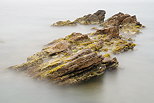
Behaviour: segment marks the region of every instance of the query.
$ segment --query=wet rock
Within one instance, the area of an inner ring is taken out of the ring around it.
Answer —
[[[59,82],[56,84],[61,85],[67,85],[65,84],[69,85],[81,83],[94,77],[99,76],[100,76],[105,72],[106,68],[104,65],[100,64],[101,65],[98,65],[94,66],[96,65],[86,68],[84,72],[83,69],[81,72],[81,70],[76,72],[76,74],[73,74],[72,78],[71,76],[71,75],[67,77],[71,77],[71,78],[66,78],[68,79],[61,81],[63,82]]]
[[[54,26],[72,26],[76,25],[76,22],[72,22],[69,20],[65,20],[67,21],[59,21],[55,23],[51,24]]]
[[[136,16],[132,16],[128,14],[126,14],[119,12],[119,13],[114,15],[108,19],[104,21],[106,22],[103,23],[103,26],[107,27],[110,26],[118,26],[123,25],[129,23],[137,23],[137,21]]]
[[[20,69],[26,71],[29,75],[35,78],[38,78],[43,80],[46,79],[50,80],[54,83],[60,85],[68,85],[80,83],[93,77],[99,76],[103,74],[106,71],[104,70],[110,69],[109,65],[111,64],[115,66],[111,68],[117,68],[118,64],[118,62],[117,61],[113,63],[113,59],[111,59],[107,61],[103,61],[105,57],[101,56],[103,55],[98,55],[98,54],[89,49],[84,49],[80,51],[79,51],[75,54],[61,58],[53,59],[46,62],[44,61],[40,64],[35,64],[35,67],[31,66],[28,66],[27,69]],[[14,68],[15,68],[23,66],[23,63],[22,65],[11,67]],[[27,63],[29,63],[28,61]]]
[[[113,68],[117,68],[118,64],[118,61],[117,61],[113,63],[109,63],[102,61],[107,57],[103,57],[99,52],[105,43],[101,40],[96,41],[91,37],[87,34],[76,33],[72,33],[64,38],[59,39],[49,43],[48,45],[39,52],[27,58],[27,62],[20,65],[18,65],[10,67],[12,69],[23,71],[27,72],[31,77],[43,80],[45,79],[50,80],[54,83],[58,84],[59,85],[68,85],[73,84],[80,83],[93,77],[95,77],[101,75],[106,71],[104,70],[110,69],[109,64],[115,64]],[[109,62],[113,61],[112,60],[111,58],[108,62]]]
[[[116,43],[119,44],[115,46],[112,51],[113,51],[114,54],[118,54],[126,51],[131,50],[137,45],[131,42],[126,42],[124,43],[118,43],[120,44]]]
[[[80,83],[93,77],[99,76],[103,74],[106,70],[113,70],[117,68],[118,66],[118,61],[114,58],[106,56],[102,56],[100,52],[106,52],[102,50],[108,49],[107,51],[113,53],[111,52],[115,53],[118,52],[118,53],[126,51],[133,48],[129,48],[131,47],[131,43],[121,39],[123,38],[117,38],[117,36],[119,36],[117,27],[109,27],[111,28],[107,28],[99,30],[93,33],[94,35],[89,34],[73,33],[69,35],[64,38],[61,38],[53,41],[48,44],[39,52],[27,58],[27,62],[20,65],[18,65],[11,67],[13,69],[27,72],[31,77],[43,80],[46,79],[51,81],[56,84],[61,85],[67,85]],[[118,46],[122,48],[118,50],[113,48]],[[125,42],[125,45],[121,45],[124,44]],[[111,37],[112,34],[112,39]]]
[[[97,12],[93,14],[89,14],[84,16],[80,18],[78,18],[74,21],[78,23],[87,25],[92,24],[99,24],[103,22],[104,22],[105,14],[106,12],[103,10],[98,10]]]
[[[96,53],[92,53],[82,56],[80,56],[77,58],[73,60],[66,63],[60,65],[64,65],[59,67],[61,68],[57,69],[52,69],[52,71],[49,71],[45,72],[45,76],[49,76],[50,78],[54,78],[68,74],[72,72],[84,69],[95,64],[96,65],[101,63],[102,57],[97,55]],[[50,74],[47,73],[52,73]]]
[[[80,33],[72,33],[72,34],[66,37],[66,39],[70,42],[74,43],[75,42],[81,42],[79,41],[83,42],[81,41],[86,41],[90,39],[87,35],[84,35]]]
[[[115,58],[107,57],[103,59],[103,63],[105,64],[108,69],[109,70],[113,70],[117,69],[118,65],[117,59]]]
[[[96,24],[102,24],[100,23],[104,22],[104,20],[106,12],[103,10],[99,10],[93,14],[89,14],[82,17],[78,18],[75,20],[71,22],[70,20],[64,21],[59,21],[51,25],[56,26],[70,26],[78,24],[77,23],[85,25]]]
[[[26,62],[22,64],[13,66],[8,69],[12,69],[25,72],[30,76],[34,78],[44,80],[48,80],[58,85],[68,85],[77,84],[85,81],[94,77],[102,75],[106,70],[113,70],[117,69],[118,65],[118,62],[116,58],[112,58],[111,54],[112,55],[117,54],[131,50],[137,45],[133,43],[133,42],[130,36],[134,33],[136,33],[142,28],[142,24],[141,24],[137,21],[136,16],[131,16],[127,14],[119,13],[104,21],[103,25],[106,27],[101,29],[96,29],[96,31],[88,34],[76,33],[75,32],[63,38],[58,39],[51,42],[44,46],[44,48],[39,52],[27,58],[27,62]],[[86,15],[83,17],[76,19],[75,24],[77,23],[84,24],[99,24],[103,22],[104,20],[105,11],[101,10],[100,10],[93,14]],[[55,25],[62,25],[63,22],[59,22],[59,23]],[[72,24],[68,21],[70,24],[65,24],[67,25]],[[127,36],[124,35],[126,32]]]
[[[69,49],[70,45],[71,44],[67,41],[65,40],[61,40],[63,41],[56,42],[49,46],[43,49],[45,52],[49,53],[49,55],[50,55],[64,51],[68,49]]]
[[[135,15],[133,16],[132,16],[128,14],[126,14],[119,12],[119,13],[114,15],[108,19],[104,21],[101,25],[105,27],[106,29],[106,27],[110,27],[114,26],[119,27],[119,31],[123,33],[129,33],[134,34],[139,33],[139,28],[143,28],[144,27],[141,23],[137,21],[137,19]]]
[[[119,27],[117,26],[111,26],[113,27],[109,27],[102,29],[98,29],[95,34],[97,35],[102,34],[102,35],[105,34],[110,35],[112,37],[119,37]]]

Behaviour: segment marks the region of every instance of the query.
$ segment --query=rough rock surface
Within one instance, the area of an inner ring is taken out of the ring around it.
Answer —
[[[103,26],[107,27],[110,26],[118,26],[130,23],[137,23],[137,20],[135,15],[133,16],[132,16],[128,14],[126,14],[119,12],[119,13],[114,15],[108,19],[103,23]]]
[[[79,24],[77,23],[85,25],[94,24],[100,24],[104,22],[105,14],[106,12],[103,10],[99,10],[93,14],[89,14],[82,17],[75,19],[77,20],[72,21],[68,20],[64,21],[59,21],[55,23],[53,23],[53,26],[67,26],[65,25],[70,26],[75,25]]]
[[[94,77],[102,75],[106,70],[113,70],[117,68],[118,66],[118,62],[116,58],[112,58],[110,55],[121,53],[126,51],[131,50],[136,46],[133,42],[133,40],[131,39],[129,34],[132,33],[132,28],[137,31],[133,31],[135,33],[140,30],[142,26],[138,21],[137,23],[136,17],[128,15],[122,13],[118,13],[105,21],[104,25],[107,25],[102,29],[98,29],[94,32],[86,34],[79,33],[75,33],[75,32],[63,38],[58,39],[51,42],[46,45],[45,46],[41,51],[27,58],[27,62],[19,65],[16,65],[9,68],[13,69],[27,72],[31,77],[39,79],[44,79],[49,80],[56,84],[61,85],[66,85],[77,84]],[[101,17],[102,16],[102,14],[100,13],[104,11],[99,11],[95,13],[94,14]],[[126,32],[126,29],[131,32]],[[101,18],[100,20],[105,20]],[[86,16],[84,17],[88,17],[90,16]],[[127,36],[124,35],[127,34]]]
[[[116,26],[120,28],[119,31],[124,32],[122,33],[126,33],[135,34],[141,32],[137,29],[139,28],[143,28],[144,27],[141,23],[137,21],[137,19],[135,15],[132,16],[128,14],[125,14],[120,12],[116,14],[104,21],[101,25],[102,26],[106,28],[107,27],[109,27]]]
[[[27,58],[27,62],[20,65],[18,65],[10,67],[11,68],[17,70],[25,71],[31,76],[35,78],[42,79],[46,79],[51,80],[55,83],[61,85],[67,85],[79,83],[86,80],[96,76],[102,75],[107,69],[116,69],[118,65],[118,61],[114,58],[106,57],[100,54],[99,52],[101,52],[108,53],[103,51],[107,48],[108,49],[107,51],[113,52],[114,47],[118,45],[118,41],[123,41],[121,38],[115,38],[115,34],[119,36],[116,30],[112,30],[112,28],[104,29],[95,31],[97,32],[87,34],[75,33],[73,33],[65,37],[54,41],[46,45],[42,50],[42,51],[35,54],[34,55]],[[131,45],[126,45],[130,42],[125,42],[126,46],[133,48],[133,43],[130,43]],[[118,50],[118,53],[122,51],[123,49],[122,50]],[[125,51],[129,50],[129,48],[128,47]],[[124,45],[120,47],[124,47],[125,45]],[[99,34],[97,33],[100,32]]]

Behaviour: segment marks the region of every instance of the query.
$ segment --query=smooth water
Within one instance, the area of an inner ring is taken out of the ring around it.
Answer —
[[[99,0],[92,1],[88,0],[73,1],[67,0],[63,1],[39,0],[1,0],[0,3],[0,69],[0,103],[154,103],[154,33],[154,2],[146,1],[138,1],[114,2],[106,2]],[[92,81],[82,85],[73,87],[63,88],[56,87],[48,83],[41,81],[37,81],[32,79],[28,77],[24,74],[11,71],[5,70],[7,67],[25,62],[27,57],[33,54],[38,51],[40,51],[43,45],[57,38],[63,37],[73,32],[77,32],[88,33],[93,31],[89,29],[94,26],[82,26],[82,25],[71,27],[49,27],[54,22],[60,20],[64,20],[68,19],[73,20],[77,17],[83,16],[88,13],[92,13],[97,11],[99,9],[104,9],[107,13],[106,18],[107,18],[120,11],[126,13],[133,14],[137,14],[138,20],[146,26],[142,33],[136,36],[136,41],[137,45],[133,51],[125,53],[118,55],[116,55],[120,63],[118,71],[107,72],[102,77],[92,80]]]

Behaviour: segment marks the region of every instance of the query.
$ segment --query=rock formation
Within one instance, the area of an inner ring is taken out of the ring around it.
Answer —
[[[118,26],[119,27],[121,32],[129,33],[133,34],[134,33],[139,33],[138,27],[139,28],[143,28],[144,27],[141,23],[137,21],[137,19],[135,15],[132,16],[128,14],[125,14],[120,12],[116,14],[104,21],[101,25],[101,26],[105,27]]]
[[[68,20],[64,21],[59,21],[55,23],[53,23],[53,26],[70,26],[80,24],[86,25],[93,24],[100,24],[104,22],[105,14],[106,12],[103,10],[99,10],[93,14],[89,14],[82,17],[75,19],[77,20],[72,21]]]
[[[116,58],[112,58],[110,55],[121,53],[126,51],[131,50],[137,45],[133,43],[133,42],[131,38],[130,39],[130,33],[132,33],[132,28],[136,34],[143,26],[138,22],[137,21],[135,16],[131,16],[127,14],[119,13],[118,13],[105,21],[102,25],[106,28],[98,29],[94,32],[86,34],[78,33],[73,33],[63,38],[58,39],[51,42],[46,45],[45,46],[41,51],[27,58],[27,62],[19,65],[16,65],[9,68],[13,69],[27,72],[31,77],[43,80],[50,80],[54,83],[60,85],[66,85],[77,84],[94,77],[102,75],[106,70],[113,70],[117,68],[118,66],[118,62]],[[84,16],[84,17],[76,19],[75,21],[82,24],[86,23],[87,24],[99,24],[104,21],[104,18],[103,19],[105,13],[102,9],[96,12],[96,13]],[[125,34],[128,34],[129,36],[125,36]],[[94,19],[95,17],[99,19]],[[127,32],[125,31],[131,31],[131,32]],[[85,21],[87,22],[82,22]]]

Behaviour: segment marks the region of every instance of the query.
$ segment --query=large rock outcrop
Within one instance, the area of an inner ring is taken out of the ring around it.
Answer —
[[[116,58],[112,58],[111,55],[117,54],[130,50],[132,50],[136,45],[130,37],[133,34],[132,33],[132,27],[134,30],[138,30],[143,27],[142,26],[136,19],[136,18],[137,17],[128,15],[129,14],[118,13],[105,21],[103,24],[105,28],[99,29],[98,29],[94,32],[86,34],[79,33],[75,33],[75,32],[63,38],[58,39],[51,42],[46,45],[45,46],[41,51],[27,58],[27,62],[23,63],[24,64],[16,65],[9,68],[12,69],[27,72],[31,77],[43,80],[49,80],[56,84],[61,85],[66,85],[77,84],[94,77],[102,75],[106,70],[113,70],[117,68],[118,66],[118,62]],[[85,16],[76,20],[82,24],[86,21],[86,24],[99,24],[99,23],[104,21],[104,17],[105,11],[98,10],[96,13],[88,15]],[[125,36],[126,29],[131,32],[127,33],[127,34],[132,34],[130,36]],[[133,32],[137,33],[137,31],[133,31]]]

